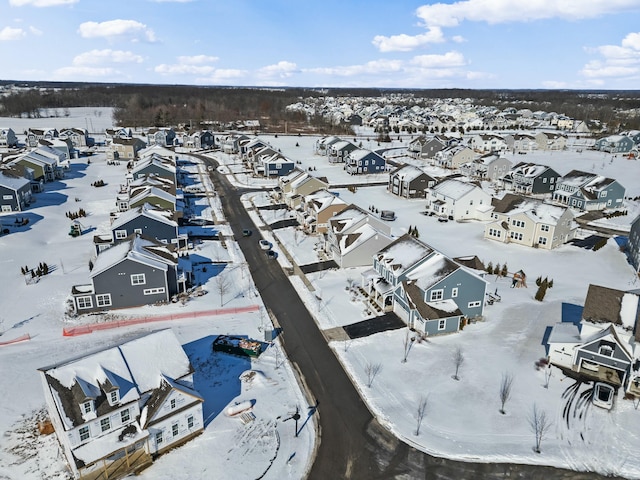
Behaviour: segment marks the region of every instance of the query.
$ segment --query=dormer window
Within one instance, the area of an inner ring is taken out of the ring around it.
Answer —
[[[613,356],[613,349],[614,348],[609,345],[601,345],[599,348],[599,354],[604,356],[611,357]]]
[[[93,402],[94,401],[90,400],[85,402],[81,405],[81,409],[84,415],[92,412],[93,410]]]
[[[118,390],[114,390],[109,393],[109,401],[110,405],[113,405],[118,403],[119,399],[119,392]]]

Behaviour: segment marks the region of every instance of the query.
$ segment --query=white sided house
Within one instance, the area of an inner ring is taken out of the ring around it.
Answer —
[[[578,227],[574,220],[574,214],[569,208],[545,203],[541,200],[510,194],[506,194],[502,199],[493,201],[492,222],[485,226],[484,238],[505,243],[513,243],[536,248],[551,249],[555,248],[574,238]]]
[[[138,471],[152,463],[154,457],[188,441],[204,431],[203,399],[193,388],[193,369],[186,354],[173,332],[168,329],[159,331],[77,358],[39,369],[49,416],[74,478],[85,479],[116,479]]]
[[[487,220],[490,218],[491,204],[491,196],[476,184],[463,181],[456,179],[449,178],[443,180],[430,188],[427,194],[427,204],[426,209],[428,213],[432,213],[441,217],[445,217],[456,221],[471,220]]]

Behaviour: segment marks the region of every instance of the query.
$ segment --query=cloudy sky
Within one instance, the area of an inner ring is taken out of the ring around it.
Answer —
[[[555,88],[640,89],[640,0],[467,0],[438,2],[407,0],[0,0],[0,51],[4,52],[0,68],[1,80],[43,80],[251,86],[435,88]]]

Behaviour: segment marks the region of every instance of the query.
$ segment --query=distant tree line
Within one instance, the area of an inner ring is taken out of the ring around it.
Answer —
[[[334,125],[322,116],[286,111],[285,106],[313,97],[358,97],[375,103],[379,98],[397,95],[393,103],[410,106],[430,100],[449,98],[466,98],[478,105],[491,105],[503,109],[509,107],[559,113],[581,120],[598,120],[609,125],[609,130],[640,128],[640,91],[518,90],[480,90],[458,89],[406,90],[358,88],[343,89],[216,87],[176,85],[104,84],[50,82],[19,82],[1,81],[0,83],[32,88],[0,98],[0,114],[7,116],[24,115],[38,117],[40,108],[61,109],[72,107],[114,107],[116,124],[123,126],[168,126],[183,125],[197,127],[204,125],[254,119],[271,131],[283,131],[287,129],[291,133],[304,126],[320,133],[350,133],[350,126],[343,124]]]

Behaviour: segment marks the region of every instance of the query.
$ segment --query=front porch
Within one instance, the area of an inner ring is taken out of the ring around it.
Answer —
[[[140,442],[115,452],[111,455],[98,460],[89,465],[79,469],[80,480],[114,480],[123,478],[133,473],[137,473],[145,469],[153,463],[152,456],[144,449],[145,442]]]

